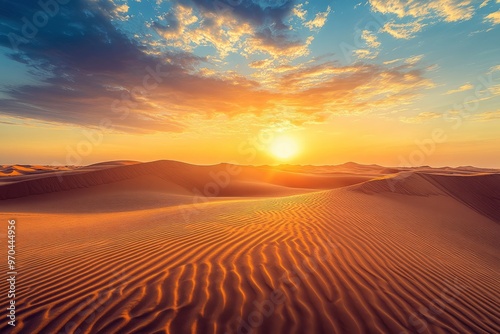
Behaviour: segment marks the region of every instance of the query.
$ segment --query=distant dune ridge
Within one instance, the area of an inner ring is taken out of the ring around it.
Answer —
[[[283,186],[289,188],[329,189],[348,185],[368,180],[367,176],[352,174],[345,176],[341,174],[331,176],[325,173],[294,171],[283,170],[267,166],[258,167],[238,166],[223,164],[212,166],[197,166],[174,161],[157,161],[155,162],[138,164],[134,163],[123,164],[115,163],[111,164],[107,163],[97,164],[82,168],[74,169],[67,171],[54,171],[49,174],[46,168],[44,175],[34,178],[10,178],[4,179],[12,184],[0,187],[0,199],[8,199],[81,188],[85,188],[122,181],[144,176],[154,177],[175,183],[191,192],[193,188],[203,189],[207,183],[216,182],[221,172],[228,172],[230,176],[238,174],[237,178],[230,178],[231,183],[226,187],[221,187],[222,192],[218,195],[246,196],[245,189],[240,189],[244,193],[232,192],[235,185],[247,181],[247,186],[251,187],[251,183],[258,183],[263,187],[267,185]]]
[[[81,167],[3,166],[0,175],[0,209],[8,219],[16,218],[19,272],[21,277],[17,297],[18,325],[10,329],[4,320],[0,324],[0,332],[25,333],[492,333],[500,333],[500,171],[470,167],[448,168],[396,168],[350,163],[337,166],[237,166],[226,164],[199,166],[172,161],[145,162],[119,161]]]

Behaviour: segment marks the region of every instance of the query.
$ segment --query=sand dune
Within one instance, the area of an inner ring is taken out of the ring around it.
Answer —
[[[71,170],[73,168],[69,166],[52,166],[30,165],[0,165],[0,178],[7,177],[30,175],[59,171]]]
[[[259,167],[244,167],[219,194],[208,201],[193,203],[193,186],[202,189],[204,182],[211,182],[210,173],[227,170],[227,165],[197,166],[171,162],[114,166],[83,172],[70,171],[63,177],[69,184],[55,185],[51,176],[0,186],[0,206],[10,208],[7,215],[18,220],[19,270],[23,276],[18,295],[19,323],[11,333],[421,333],[500,333],[500,271],[499,248],[500,174],[474,172],[457,174],[444,170],[420,171],[382,176],[371,167],[344,174],[326,170]],[[113,205],[111,194],[124,193],[133,201],[133,189],[137,190],[136,201],[145,205],[126,212],[92,212],[99,201]],[[87,214],[51,211],[63,197],[80,198],[94,196],[94,202],[85,201]],[[165,205],[149,205],[141,196],[155,198],[154,194],[192,200]],[[21,207],[38,202],[37,213]],[[11,195],[15,185],[22,188]],[[0,331],[8,330],[3,322]]]
[[[500,174],[485,173],[469,175],[459,175],[440,173],[405,172],[398,175],[385,178],[380,178],[368,181],[351,187],[351,189],[364,192],[370,194],[377,194],[386,192],[390,192],[409,195],[425,196],[438,195],[449,196],[459,201],[477,211],[495,220],[500,222]]]
[[[257,167],[236,166],[225,164],[210,166],[198,166],[172,161],[159,161],[150,163],[103,163],[66,171],[62,171],[41,176],[19,178],[4,184],[0,183],[0,200],[20,199],[16,201],[6,201],[3,205],[13,211],[50,211],[57,212],[120,211],[177,205],[183,203],[192,205],[194,197],[210,198],[215,197],[244,197],[293,195],[320,189],[331,189],[363,182],[373,177],[356,173],[297,173],[267,166]],[[47,202],[58,203],[57,207],[47,206]],[[100,199],[93,195],[97,192],[100,194]]]

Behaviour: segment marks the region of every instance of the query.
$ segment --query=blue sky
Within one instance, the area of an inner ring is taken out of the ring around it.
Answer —
[[[474,134],[483,142],[499,139],[494,130],[500,118],[500,1],[451,0],[423,1],[350,1],[176,0],[169,1],[69,0],[38,2],[3,0],[0,16],[0,128],[3,134],[23,133],[42,138],[46,145],[55,147],[55,132],[74,133],[86,128],[100,128],[103,119],[113,119],[112,139],[135,135],[154,136],[162,133],[165,141],[181,137],[192,138],[211,129],[214,138],[237,132],[244,124],[248,136],[268,131],[291,132],[318,131],[346,121],[354,139],[366,126],[352,129],[350,123],[376,124],[380,128],[407,127],[416,139],[443,121],[452,124],[455,117],[473,124],[457,132],[453,141],[474,145]],[[396,142],[400,139],[386,130],[388,139]],[[412,143],[407,137],[406,151]],[[492,154],[489,145],[484,154]]]

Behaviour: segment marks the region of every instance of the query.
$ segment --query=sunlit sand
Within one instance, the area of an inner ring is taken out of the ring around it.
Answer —
[[[469,168],[445,169],[420,168],[400,171],[374,165],[368,166],[353,164],[320,167],[284,165],[280,167],[198,166],[169,161],[151,163],[115,162],[68,170],[21,173],[22,168],[2,166],[20,173],[0,178],[0,208],[18,222],[19,272],[18,324],[10,333],[390,333],[494,333],[499,331],[499,305],[500,175],[499,171]],[[41,168],[23,167],[33,171]]]

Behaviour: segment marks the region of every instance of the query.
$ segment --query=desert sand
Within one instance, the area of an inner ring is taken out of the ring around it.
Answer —
[[[3,166],[0,175],[0,210],[4,220],[15,219],[17,224],[18,278],[17,302],[18,324],[13,329],[2,320],[0,327],[2,333],[376,333],[500,333],[500,171],[469,167],[449,168],[426,167],[401,169],[350,163],[338,166],[235,166],[231,165],[199,166],[171,161],[145,163],[122,161],[81,167]],[[8,285],[2,279],[2,292]],[[3,260],[0,270],[7,271]]]

